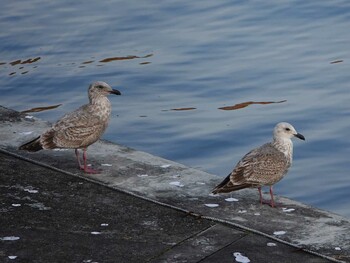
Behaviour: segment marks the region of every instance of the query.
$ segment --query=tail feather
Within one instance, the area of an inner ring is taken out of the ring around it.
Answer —
[[[213,189],[212,193],[215,194],[222,193],[226,193],[251,187],[253,185],[246,183],[238,185],[234,185],[230,180],[231,172],[222,182]]]
[[[19,147],[19,150],[24,150],[32,152],[35,152],[43,149],[43,148],[40,142],[40,136],[24,144]]]
[[[222,187],[223,187],[228,183],[230,182],[230,178],[231,172],[222,182],[213,189],[212,193],[215,194],[219,193]]]

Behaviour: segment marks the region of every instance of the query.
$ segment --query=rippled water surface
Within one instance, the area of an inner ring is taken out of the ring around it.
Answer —
[[[173,160],[221,176],[226,176],[236,163],[247,151],[271,139],[273,128],[277,122],[287,121],[293,124],[299,132],[305,135],[306,141],[294,140],[294,162],[289,174],[275,186],[275,193],[350,217],[349,145],[350,57],[350,1],[234,1],[230,0],[208,1],[95,1],[13,1],[3,0],[0,12],[0,74],[2,78],[0,104],[18,110],[61,104],[58,108],[34,114],[53,123],[62,115],[87,101],[86,89],[93,80],[103,80],[120,90],[124,96],[110,98],[113,105],[113,118],[103,138]],[[231,110],[217,109],[237,105]]]

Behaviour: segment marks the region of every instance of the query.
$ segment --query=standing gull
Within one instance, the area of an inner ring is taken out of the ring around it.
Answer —
[[[305,141],[305,137],[296,131],[294,127],[290,124],[285,122],[281,122],[276,125],[273,132],[273,141],[254,149],[245,155],[237,164],[233,170],[220,184],[216,186],[212,192],[213,194],[230,192],[246,188],[258,188],[260,199],[260,203],[266,203],[275,208],[275,204],[273,196],[273,185],[282,179],[286,174],[292,163],[293,145],[291,138],[296,137]],[[270,186],[270,191],[271,201],[269,202],[262,199],[261,186]]]
[[[106,83],[101,81],[98,81],[91,84],[88,89],[89,103],[84,105],[72,112],[66,114],[59,120],[48,130],[33,140],[20,146],[19,149],[34,152],[44,149],[67,148],[75,149],[75,153],[77,158],[80,169],[87,173],[98,173],[98,171],[92,169],[87,166],[87,157],[86,152],[88,146],[96,142],[103,134],[107,127],[111,112],[111,104],[107,97],[110,94],[121,95],[120,91],[113,89]],[[83,149],[83,158],[84,164],[82,165],[80,161],[78,149]]]

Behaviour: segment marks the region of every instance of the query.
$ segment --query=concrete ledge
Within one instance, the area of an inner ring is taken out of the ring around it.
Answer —
[[[211,190],[222,178],[161,158],[112,143],[104,141],[100,141],[88,148],[88,156],[94,167],[102,169],[104,173],[97,175],[84,175],[77,168],[73,150],[51,151],[43,151],[35,153],[20,152],[17,149],[20,144],[33,138],[50,126],[47,122],[34,118],[29,118],[14,111],[0,107],[0,146],[4,152],[11,152],[73,174],[99,182],[110,187],[130,192],[144,198],[151,199],[186,211],[190,211],[205,218],[209,219],[256,233],[264,235],[284,244],[292,244],[336,260],[343,260],[343,262],[350,262],[350,220],[335,214],[305,205],[283,197],[277,197],[277,201],[283,204],[284,210],[282,208],[274,209],[267,206],[259,206],[257,190],[243,190],[232,194],[239,202],[229,202],[224,199],[232,195],[210,196],[209,194]],[[165,259],[176,254],[176,250],[171,250],[168,255],[163,254]],[[207,207],[206,204],[219,204],[213,208]],[[219,226],[215,226],[215,233],[222,231]],[[230,245],[228,241],[222,240],[223,244]],[[211,235],[209,230],[202,235]],[[188,240],[188,245],[193,241]],[[27,171],[29,177],[31,171]],[[209,241],[211,237],[206,237]]]

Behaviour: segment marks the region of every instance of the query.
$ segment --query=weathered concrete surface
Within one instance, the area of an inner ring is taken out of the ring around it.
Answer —
[[[111,143],[101,141],[88,148],[89,159],[95,167],[100,167],[104,172],[99,175],[84,175],[77,168],[73,151],[43,151],[35,153],[18,152],[17,147],[22,143],[38,135],[50,125],[34,118],[30,119],[0,107],[0,120],[3,120],[0,127],[0,147],[7,150],[61,169],[76,174],[99,181],[109,186],[129,191],[139,195],[179,207],[203,215],[220,219],[254,229],[273,236],[275,231],[286,231],[284,235],[278,237],[283,240],[302,246],[319,253],[350,262],[350,221],[346,218],[299,203],[279,196],[278,200],[286,208],[296,210],[289,212],[284,212],[281,208],[277,209],[259,205],[256,190],[245,190],[234,193],[233,197],[237,198],[239,202],[226,202],[224,199],[231,196],[209,196],[210,191],[222,178],[167,160]],[[217,203],[220,207],[210,208],[204,205],[210,203]],[[182,187],[169,184],[173,182],[180,182]],[[101,164],[111,164],[112,166],[101,166]],[[340,251],[334,248],[341,247]]]
[[[16,241],[1,241],[0,256],[0,261],[4,262],[11,255],[19,256],[15,262],[88,262],[88,260],[99,262],[136,262],[142,259],[146,261],[169,249],[174,245],[208,228],[215,223],[206,220],[196,219],[171,209],[162,207],[98,185],[13,158],[0,153],[2,173],[0,186],[1,194],[0,199],[2,204],[0,237],[12,236],[21,237]],[[92,234],[94,231],[101,234]]]
[[[208,220],[194,217],[182,212],[155,204],[88,181],[33,164],[5,154],[0,153],[0,166],[1,170],[0,193],[1,213],[0,222],[0,238],[9,237],[18,237],[18,240],[0,240],[0,262],[112,262],[120,263],[141,262],[234,262],[232,253],[239,251],[250,258],[251,262],[314,262],[321,263],[329,261],[302,251],[297,252],[292,248],[266,238]],[[277,247],[267,247],[268,242],[275,242]],[[16,256],[15,260],[8,257]]]

